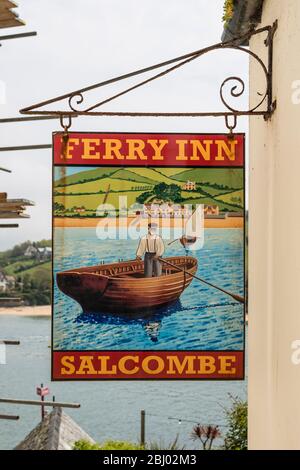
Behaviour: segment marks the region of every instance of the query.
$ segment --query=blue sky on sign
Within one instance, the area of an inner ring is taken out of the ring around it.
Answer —
[[[69,176],[83,171],[85,171],[88,169],[85,167],[63,167],[65,168],[64,171],[65,176]],[[56,180],[60,178],[61,178],[61,168],[59,167],[55,167],[54,170],[54,179]],[[90,169],[94,169],[94,167],[90,167]]]

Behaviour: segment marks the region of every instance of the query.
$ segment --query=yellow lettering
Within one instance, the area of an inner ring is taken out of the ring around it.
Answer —
[[[200,366],[198,372],[200,374],[213,374],[216,370],[215,362],[215,358],[211,356],[198,356]]]
[[[122,160],[124,159],[124,157],[121,153],[120,150],[122,146],[122,142],[120,140],[116,139],[103,139],[103,143],[105,144],[105,154],[103,155],[103,159],[109,159],[111,160],[115,158]]]
[[[70,375],[74,374],[75,370],[75,367],[73,363],[75,358],[73,357],[75,356],[62,356],[61,361],[61,365],[63,366],[61,369],[61,374],[64,375]]]
[[[100,152],[97,152],[95,148],[95,146],[100,144],[100,139],[82,139],[83,145],[83,152],[82,159],[100,159]]]
[[[137,373],[139,369],[137,366],[133,367],[135,368],[129,369],[126,367],[126,363],[129,361],[135,362],[133,363],[137,364],[139,361],[139,360],[138,356],[124,356],[119,360],[119,364],[118,364],[120,372],[121,372],[127,375],[132,375]]]
[[[167,358],[169,362],[169,370],[166,372],[169,374],[176,374],[177,372],[181,375],[184,371],[186,367],[186,369],[185,373],[188,374],[196,374],[196,372],[194,369],[194,361],[196,358],[196,356],[186,356],[181,363],[180,360],[178,356],[167,356]]]
[[[225,160],[225,156],[231,161],[235,161],[236,157],[236,146],[239,142],[236,140],[228,141],[228,143],[225,141],[220,140],[216,140],[215,142],[218,148],[217,155],[215,159],[215,160],[219,161],[223,161]]]
[[[188,160],[188,158],[185,153],[185,147],[188,142],[187,140],[176,140],[176,144],[178,145],[178,156],[176,156],[176,160]]]
[[[147,156],[143,153],[143,149],[145,148],[145,143],[143,140],[137,139],[129,139],[125,142],[128,143],[128,154],[126,158],[130,160],[137,160],[137,156],[138,157],[142,160],[147,160]]]
[[[164,158],[162,154],[161,153],[163,148],[168,144],[168,140],[150,140],[152,139],[146,141],[151,145],[155,153],[154,157],[153,155],[153,160],[163,160]]]
[[[77,145],[79,145],[80,140],[77,138],[70,138],[67,143],[67,149],[65,157],[62,153],[61,157],[62,159],[66,158],[67,159],[71,159],[73,158],[72,151],[74,150],[74,146]]]
[[[93,356],[80,356],[81,363],[79,368],[76,372],[77,375],[93,374],[97,374],[97,372],[95,368],[93,366]]]
[[[150,375],[153,375],[158,374],[162,372],[164,368],[164,360],[161,358],[157,356],[149,356],[145,358],[142,363],[142,367],[145,372]],[[152,361],[156,361],[157,365],[155,369],[150,369],[149,364]]]
[[[110,356],[98,356],[98,359],[100,363],[100,367],[98,371],[98,374],[111,374],[115,375],[116,373],[116,365],[113,365],[109,371],[108,364],[109,359],[110,361]]]
[[[200,156],[198,155],[198,151],[199,151],[204,160],[209,161],[211,156],[211,145],[213,142],[213,140],[204,140],[202,145],[202,142],[198,140],[191,140],[190,142],[192,145],[192,155],[190,159],[193,160],[199,160]]]
[[[234,365],[232,364],[236,362],[236,357],[234,356],[221,356],[220,355],[219,360],[220,365],[218,373],[221,374],[235,374],[236,372],[236,368],[232,366]]]

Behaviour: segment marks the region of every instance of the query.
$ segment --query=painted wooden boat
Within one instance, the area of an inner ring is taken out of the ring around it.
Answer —
[[[187,273],[195,274],[197,270],[197,259],[190,256],[166,257],[165,260],[186,271],[185,273],[163,263],[163,272],[160,277],[144,278],[144,262],[139,260],[134,260],[88,267],[83,267],[57,273],[57,285],[61,291],[78,302],[85,312],[111,312],[118,313],[151,311],[176,301],[193,280]]]

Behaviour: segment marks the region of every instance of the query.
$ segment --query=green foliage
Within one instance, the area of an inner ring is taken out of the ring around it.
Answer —
[[[142,450],[145,448],[144,447],[137,444],[125,441],[117,441],[109,440],[100,445],[100,450]]]
[[[163,442],[156,442],[154,441],[145,447],[138,444],[126,441],[120,441],[108,440],[102,443],[92,443],[86,440],[80,440],[76,442],[73,447],[73,450],[146,450],[144,449],[153,450],[183,450],[185,446],[181,447],[178,446],[178,434],[173,441],[168,444],[164,444]]]
[[[8,259],[5,267],[4,265],[2,269],[6,275],[11,275],[15,276],[15,275],[32,267],[36,265],[36,261],[32,259],[29,260],[19,256],[18,260],[11,263]]]
[[[171,201],[169,202],[179,203],[184,200],[181,194],[181,187],[175,183],[171,184],[167,184],[162,181],[154,186],[152,191],[148,191],[143,193],[136,198],[136,202],[142,204],[146,202],[146,200],[152,197],[166,202]]]
[[[225,0],[225,2],[223,8],[223,15],[222,19],[226,27],[233,16],[234,12],[234,0]]]
[[[25,270],[25,274],[20,276],[23,283],[21,294],[24,300],[30,305],[47,305],[51,303],[51,273],[50,271],[51,263],[49,262],[41,266],[38,266],[26,271]]]
[[[89,441],[85,440],[79,440],[74,443],[73,450],[100,450],[100,445],[98,444],[94,444]]]
[[[171,184],[169,185],[163,182],[160,183],[154,186],[153,191],[154,195],[159,199],[161,199],[165,201],[178,202],[182,202],[183,199],[181,195],[181,188],[179,185],[175,184]]]
[[[24,253],[27,248],[31,243],[30,241],[27,241],[20,244],[14,246],[13,248],[0,253],[0,263],[1,267],[3,267],[10,263],[14,261],[18,258],[23,256]]]
[[[56,202],[54,202],[53,209],[55,213],[58,212],[62,212],[66,209],[65,208],[64,204]]]
[[[247,402],[235,397],[231,397],[232,399],[232,407],[226,411],[227,422],[228,426],[228,430],[225,437],[223,450],[247,450],[247,413],[248,409],[247,406]]]
[[[136,202],[140,204],[144,204],[147,200],[149,198],[153,195],[153,193],[148,191],[149,192],[145,192],[141,194],[136,198]]]
[[[80,440],[80,441],[75,442],[73,449],[74,450],[144,450],[144,447],[141,446],[137,444],[125,441],[118,441],[108,440],[101,444],[94,444],[88,441],[84,440]]]
[[[4,267],[18,261],[25,260],[24,253],[28,247],[32,244],[38,247],[51,247],[52,242],[49,240],[44,239],[36,242],[32,242],[28,240],[20,244],[15,245],[14,247],[8,250],[1,252],[0,253],[0,267]]]
[[[160,442],[152,441],[147,447],[148,450],[182,450],[186,447],[185,446],[181,447],[178,445],[178,438],[179,436],[177,435],[173,442],[168,443],[170,444],[164,444],[161,440]]]
[[[35,259],[29,259],[24,256],[24,253],[28,246],[32,244],[29,240],[25,242],[15,246],[11,249],[0,253],[0,265],[5,274],[15,276],[17,283],[16,289],[11,293],[23,299],[28,305],[47,305],[51,303],[51,261],[41,262]],[[38,248],[51,247],[51,240],[44,239],[33,243]]]
[[[52,240],[48,239],[42,239],[42,240],[35,242],[34,241],[35,245],[36,246],[40,248],[49,247],[53,246],[52,245]]]

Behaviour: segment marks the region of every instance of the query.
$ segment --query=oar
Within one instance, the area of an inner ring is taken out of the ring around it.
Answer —
[[[213,284],[179,267],[162,258],[159,258],[160,261],[171,266],[176,269],[183,272],[200,281],[230,296],[235,300],[241,303],[245,303],[245,301],[244,297],[242,297],[236,294],[234,294],[225,290],[224,289]]]
[[[172,244],[177,241],[179,241],[179,238],[175,239],[168,243],[168,246]]]

